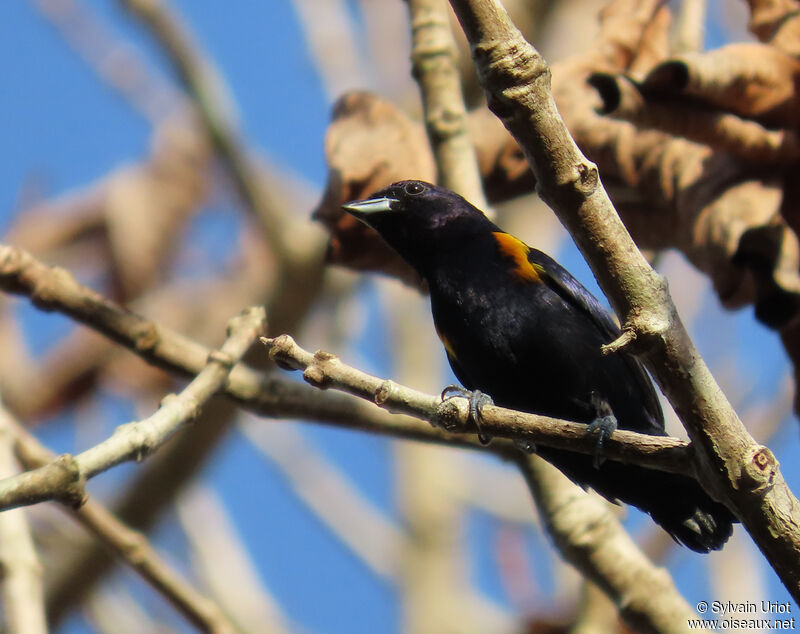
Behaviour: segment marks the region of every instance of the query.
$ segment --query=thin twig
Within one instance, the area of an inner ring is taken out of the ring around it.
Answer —
[[[270,357],[286,369],[303,371],[304,380],[317,387],[341,390],[375,403],[391,412],[408,414],[444,427],[452,432],[476,433],[474,423],[470,420],[466,399],[452,399],[442,403],[440,397],[423,393],[387,380],[369,375],[340,361],[335,355],[322,351],[312,353],[303,349],[287,334],[273,339],[262,340],[270,349]],[[512,439],[590,454],[596,450],[596,439],[586,433],[586,425],[487,405],[482,410],[481,430],[489,436]],[[604,445],[604,453],[609,458],[674,473],[691,474],[688,443],[669,437],[657,437],[618,429]]]
[[[360,46],[363,36],[346,0],[294,0],[293,5],[306,42],[307,48],[328,100],[332,102],[347,91],[363,87],[370,84],[367,71],[367,65],[372,62],[371,56],[365,54]]]
[[[677,54],[692,52],[698,52],[704,50],[705,25],[708,7],[707,0],[682,0],[676,14],[675,24],[672,37],[672,53]]]
[[[203,631],[219,634],[234,632],[234,628],[216,605],[193,588],[164,562],[142,534],[129,528],[99,503],[90,499],[80,509],[67,508],[73,517],[169,600],[187,619]],[[6,419],[15,441],[17,453],[27,468],[34,469],[52,462],[54,454],[39,443],[37,439],[13,419]]]
[[[222,387],[233,365],[250,347],[255,338],[264,332],[265,314],[263,308],[252,308],[230,322],[231,334],[218,353],[209,354],[207,365],[179,395],[165,398],[160,409],[147,419],[119,426],[108,439],[76,456],[63,455],[46,466],[0,481],[0,510],[50,499],[57,499],[75,505],[82,504],[85,494],[83,488],[86,480],[124,461],[141,460],[159,447],[180,428],[195,418],[205,402]]]
[[[85,3],[72,0],[36,0],[34,4],[41,14],[52,23],[71,49],[84,59],[91,70],[106,84],[119,92],[133,108],[154,125],[160,122],[169,114],[186,106],[185,97],[162,76],[151,72],[132,46],[121,42],[102,19]]]
[[[224,608],[241,632],[247,634],[284,634],[303,630],[295,623],[291,622],[283,612],[276,598],[272,596],[259,574],[253,557],[237,530],[224,502],[210,487],[195,483],[177,501],[177,513],[191,548],[191,559],[199,575],[220,606]]]

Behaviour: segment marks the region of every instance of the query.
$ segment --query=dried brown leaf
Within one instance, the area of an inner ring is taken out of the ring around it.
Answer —
[[[688,53],[660,64],[651,70],[642,83],[640,90],[649,99],[683,96],[694,99],[714,109],[732,113],[757,121],[769,127],[778,128],[796,127],[800,121],[800,100],[794,88],[800,79],[800,61],[771,46],[758,43],[735,43],[704,53]]]
[[[796,57],[800,57],[800,3],[795,0],[748,0],[751,15],[748,28],[761,42],[769,42],[777,49]]]
[[[329,261],[358,270],[374,270],[397,276],[407,282],[416,285],[420,284],[418,276],[376,233],[341,210],[342,203],[363,198],[396,181],[407,179],[435,180],[435,166],[423,127],[410,119],[391,103],[373,94],[362,92],[350,92],[339,99],[333,109],[332,122],[326,134],[326,155],[329,172],[325,192],[313,216],[331,232],[328,254]]]

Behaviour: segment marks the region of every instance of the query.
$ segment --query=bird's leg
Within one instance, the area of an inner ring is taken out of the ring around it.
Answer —
[[[441,392],[441,398],[443,402],[453,398],[460,397],[468,399],[470,416],[477,430],[477,436],[482,445],[488,445],[492,438],[481,431],[482,411],[483,407],[487,405],[494,405],[492,398],[488,395],[476,389],[471,391],[457,385],[449,385]]]
[[[591,404],[595,411],[595,418],[587,427],[587,434],[597,434],[598,437],[594,454],[593,466],[597,469],[601,466],[605,459],[602,455],[604,441],[617,429],[617,420],[607,400],[595,392],[592,392],[591,399]]]

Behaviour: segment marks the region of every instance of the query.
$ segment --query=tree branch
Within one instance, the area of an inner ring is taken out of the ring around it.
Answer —
[[[165,0],[121,0],[122,6],[141,21],[167,55],[187,89],[195,105],[204,129],[216,152],[227,169],[238,193],[247,208],[259,219],[263,226],[265,239],[282,261],[291,259],[292,252],[284,239],[285,218],[277,211],[279,207],[259,180],[258,170],[248,154],[239,134],[231,106],[226,99],[228,92],[223,79],[214,66],[194,41],[185,26],[170,9]]]
[[[488,210],[488,204],[484,195],[474,147],[472,141],[456,63],[457,51],[450,23],[447,0],[408,0],[412,34],[412,72],[420,87],[425,115],[426,128],[438,169],[438,182],[462,195],[481,209]]]
[[[287,426],[265,425],[248,417],[240,421],[239,429],[265,458],[273,463],[299,500],[348,550],[376,576],[388,582],[396,582],[399,564],[398,557],[408,537],[403,527],[399,526],[366,499],[340,470],[305,441],[299,431]]]
[[[164,562],[142,534],[128,527],[97,501],[90,499],[80,508],[65,507],[72,517],[110,549],[157,590],[167,598],[173,606],[202,631],[221,634],[235,631],[219,608],[210,600],[198,592]],[[53,461],[55,456],[21,425],[0,411],[0,420],[5,418],[9,431],[13,433],[17,453],[26,468],[33,469],[45,466]]]
[[[610,514],[604,503],[585,494],[555,469],[536,456],[527,456],[518,450],[497,448],[498,453],[518,463],[550,532],[564,556],[603,588],[617,604],[627,622],[639,630],[651,632],[681,632],[685,630],[685,619],[694,617],[692,611],[676,590],[669,575],[654,568]],[[444,419],[453,430],[475,433],[474,427],[468,424],[469,413],[466,399],[454,399],[442,404],[439,398],[364,373],[343,363],[331,354],[320,351],[313,354],[300,348],[287,334],[264,342],[270,347],[270,357],[287,370],[302,369],[305,380],[321,389],[332,388],[346,391],[394,412],[402,412],[441,424]],[[594,447],[593,439],[586,434],[584,425],[487,406],[482,411],[482,430],[489,435],[520,439],[547,444],[564,443],[561,447],[592,454]],[[640,434],[616,431],[612,436],[614,444],[609,443],[608,458],[624,457],[653,468],[664,466],[674,470],[676,464],[688,464],[686,443],[670,438],[655,438]],[[562,429],[568,429],[565,436],[560,435]],[[678,463],[672,462],[671,457],[678,457]]]
[[[187,375],[200,371],[210,351],[203,346],[108,301],[90,289],[81,285],[65,270],[45,266],[23,251],[0,245],[0,288],[32,296],[37,304],[72,316],[124,345],[150,363]],[[251,411],[267,416],[299,418],[403,438],[443,444],[450,446],[486,450],[480,443],[462,434],[452,434],[410,417],[385,413],[359,399],[343,395],[328,394],[290,381],[262,377],[242,364],[236,364],[231,371],[226,386],[227,394]],[[673,439],[654,439],[646,436],[643,441],[656,444],[643,449],[649,460],[673,466],[684,462],[685,444]],[[490,450],[500,456],[517,459],[520,453],[511,443],[497,439]],[[527,433],[528,425],[536,419],[522,415],[506,429]],[[466,408],[456,406],[449,416],[465,425]],[[576,435],[565,444],[585,443],[585,427],[576,426]],[[422,404],[435,405],[438,401],[435,396],[414,394]],[[490,417],[493,426],[486,430],[498,434],[504,425]],[[609,442],[609,450],[624,452],[614,441]],[[542,429],[542,439],[558,434]],[[619,557],[616,564],[625,567],[626,557]],[[392,384],[375,379],[388,390]],[[594,443],[587,443],[587,451],[593,450]],[[406,410],[410,404],[405,401],[402,405]],[[615,437],[620,438],[625,435],[620,431]],[[665,460],[665,453],[674,455]],[[569,536],[557,537],[569,541]],[[541,438],[533,433],[531,439]],[[657,574],[654,569],[646,574]]]
[[[536,50],[525,41],[497,0],[450,0],[472,47],[473,55],[490,107],[520,144],[536,177],[541,197],[555,210],[588,260],[596,277],[623,321],[625,339],[608,347],[609,351],[633,343],[685,425],[698,453],[696,463],[703,484],[735,511],[795,599],[800,601],[800,505],[786,484],[773,454],[749,436],[696,350],[678,316],[664,281],[651,269],[631,239],[600,182],[596,166],[588,161],[576,146],[556,108],[550,89],[550,69]]]
[[[48,631],[44,606],[44,590],[42,580],[42,567],[34,544],[25,510],[20,509],[0,514],[0,576],[2,593],[3,617],[3,631],[13,634],[43,634]],[[13,452],[14,440],[13,433],[8,414],[0,403],[0,477],[12,477],[19,469]]]
[[[263,308],[254,308],[233,319],[230,325],[230,336],[220,350],[209,355],[207,365],[179,395],[165,398],[160,409],[147,419],[118,427],[110,438],[76,456],[64,455],[49,464],[32,471],[0,481],[0,510],[50,499],[57,499],[73,504],[82,504],[84,495],[83,488],[86,480],[124,461],[141,460],[162,445],[172,434],[195,418],[205,402],[221,388],[236,360],[248,350],[254,340],[265,329],[265,314]]]
[[[7,247],[0,247],[0,288],[37,296],[36,288],[48,288],[47,306],[69,314],[123,343],[151,363],[187,374],[196,372],[208,349],[105,300],[89,289],[80,285],[65,271],[45,266],[23,252]],[[460,434],[449,433],[407,416],[384,413],[361,400],[321,392],[296,383],[260,377],[250,369],[238,363],[232,370],[227,382],[227,393],[245,407],[262,415],[301,418],[410,439],[485,450],[477,441]],[[581,446],[591,454],[595,445],[585,434],[584,426],[556,421],[557,426],[566,430],[566,437],[556,440],[561,433],[550,428],[553,421],[527,414],[511,413],[511,422],[503,422],[503,409],[486,407],[487,432],[497,435],[521,435],[530,441],[563,442],[563,446],[573,448]],[[350,390],[374,401],[375,389],[384,388],[378,400],[412,414],[417,406],[427,420],[435,413],[460,424],[462,431],[475,431],[467,426],[467,412],[464,404],[453,401],[441,413],[437,397],[401,388],[392,383],[364,375],[368,382]],[[679,465],[691,465],[686,444],[674,439],[661,439],[616,431],[608,446],[609,456],[630,458],[642,454],[647,456],[646,463],[654,467],[659,465],[675,469]],[[497,439],[489,450],[506,458],[519,459],[519,451],[509,442]],[[591,576],[606,574],[593,567],[591,557],[572,561]],[[136,347],[137,334],[143,331],[155,333],[152,345]],[[643,441],[635,450],[616,439]],[[627,558],[617,555],[616,566],[626,567]],[[556,539],[570,543],[569,534],[556,534]],[[648,606],[637,606],[647,621]],[[10,261],[25,264],[20,267],[2,265]],[[658,570],[652,569],[642,573],[658,575]],[[302,351],[305,359],[315,356]],[[104,308],[97,312],[97,304]],[[567,487],[574,493],[576,487]],[[614,530],[623,530],[617,524]]]
[[[162,325],[149,320],[103,297],[93,290],[79,283],[64,269],[45,265],[23,250],[0,244],[0,290],[26,295],[43,310],[54,310],[71,317],[127,348],[148,363],[182,376],[191,377],[202,371],[212,350]],[[413,418],[386,414],[357,399],[336,394],[328,394],[279,377],[266,377],[238,362],[232,369],[225,386],[227,395],[254,413],[275,418],[298,418],[412,440],[476,449],[482,448],[476,440],[445,432]]]
[[[345,364],[332,354],[322,351],[312,353],[303,349],[287,334],[273,339],[261,339],[270,348],[270,357],[284,369],[303,370],[303,378],[312,385],[321,389],[331,388],[344,391],[374,403],[390,412],[407,414],[427,421],[436,426],[441,426],[453,433],[477,433],[466,400],[462,398],[441,401],[441,397],[423,393],[392,381],[372,376]],[[481,430],[488,435],[574,451],[591,455],[596,451],[596,439],[587,433],[583,424],[510,410],[495,406],[485,406],[482,410]],[[608,458],[674,473],[691,474],[691,450],[686,442],[671,437],[657,437],[618,429],[604,444],[604,455]]]
[[[687,630],[687,619],[697,618],[695,614],[677,590],[668,572],[655,566],[635,544],[610,511],[609,505],[596,496],[588,496],[576,486],[564,487],[565,477],[554,467],[537,456],[521,456],[518,463],[528,483],[541,516],[562,555],[602,589],[616,604],[624,621],[635,631],[682,634]]]

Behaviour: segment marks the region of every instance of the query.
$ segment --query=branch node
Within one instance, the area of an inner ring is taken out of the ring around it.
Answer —
[[[602,346],[601,350],[604,355],[612,354],[622,350],[635,342],[637,338],[637,334],[635,330],[626,326],[622,331],[619,337],[611,342]]]
[[[303,379],[312,386],[321,389],[326,389],[329,384],[329,380],[323,369],[317,364],[311,364],[303,371]]]
[[[127,438],[133,450],[129,453],[137,463],[141,463],[153,450],[153,443],[150,435],[144,426],[147,425],[146,421],[132,421],[119,425],[113,432],[112,437],[123,438]],[[168,406],[177,399],[176,394],[168,394],[160,400],[160,409]]]
[[[466,410],[464,407],[459,407],[458,401],[462,401],[462,405],[465,399],[454,399],[450,398],[442,401],[436,408],[430,419],[431,425],[448,431],[458,431],[465,428]]]
[[[216,349],[209,352],[207,359],[207,363],[216,363],[227,369],[232,368],[235,363],[235,359],[231,355]]]
[[[779,462],[769,448],[760,445],[754,452],[748,461],[746,460],[738,481],[736,485],[738,489],[743,490],[757,491],[765,495],[772,487],[779,468]]]
[[[62,294],[61,289],[66,288],[75,283],[75,278],[70,272],[63,268],[55,266],[50,269],[50,274],[37,279],[33,286],[31,294],[31,300],[34,305],[46,311],[52,311],[57,304]]]
[[[154,350],[159,340],[158,330],[153,322],[147,321],[135,326],[133,330],[133,337],[136,351],[144,352]]]
[[[85,488],[85,479],[76,460],[72,454],[62,454],[55,459],[51,465],[63,474],[58,480],[64,479],[65,484],[58,494],[58,500],[63,503],[75,509],[79,508],[85,503],[88,498]]]
[[[259,323],[253,324],[253,328],[258,332],[266,332],[266,309],[262,306],[252,306],[242,310],[240,314],[235,316],[228,322],[226,330],[226,336],[230,337],[233,332],[241,329],[243,322],[252,321],[255,316]],[[264,337],[259,337],[259,340],[266,345],[269,340]]]
[[[577,168],[578,177],[577,182],[577,188],[585,195],[590,195],[597,187],[599,183],[599,175],[597,167],[595,164],[587,161],[587,162],[578,163]]]
[[[387,379],[383,381],[375,392],[374,400],[377,405],[382,407],[386,402],[392,398],[396,385],[393,381]]]
[[[283,369],[290,370],[298,370],[303,369],[303,365],[293,358],[292,352],[297,345],[291,336],[284,334],[272,339],[262,338],[262,342],[269,348],[269,358]]]

